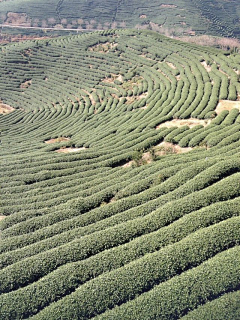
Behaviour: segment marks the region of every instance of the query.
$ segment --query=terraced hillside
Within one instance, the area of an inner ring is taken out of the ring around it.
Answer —
[[[240,247],[240,119],[239,82],[240,56],[171,40],[149,31],[123,30],[107,31],[49,40],[36,40],[2,46],[0,52],[0,92],[1,164],[0,319],[206,319],[239,319]]]
[[[110,0],[95,0],[91,1],[81,0],[10,0],[0,1],[0,23],[15,25],[20,25],[41,27],[102,29],[126,27],[145,28],[156,30],[167,33],[168,35],[197,34],[204,34],[202,33],[227,37],[238,37],[240,40],[240,4],[239,0],[232,0],[228,1],[224,0],[166,0],[162,1],[156,0],[149,1],[137,0],[120,0],[116,1]]]

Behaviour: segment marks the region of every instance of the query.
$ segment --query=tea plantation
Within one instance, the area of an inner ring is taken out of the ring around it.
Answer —
[[[90,1],[84,0],[4,0],[0,2],[0,24],[27,25],[37,27],[43,27],[97,29],[120,28],[124,27],[158,29],[161,33],[163,29],[171,35],[173,32],[176,36],[183,33],[188,34],[207,34],[226,37],[236,37],[240,40],[240,4],[239,0],[168,0],[161,1],[157,0],[148,1],[140,0],[94,0]]]
[[[149,31],[113,29],[105,31],[48,40],[36,40],[0,46],[0,141],[1,181],[0,246],[0,319],[185,319],[240,319],[240,246],[240,81],[240,55],[172,40]]]

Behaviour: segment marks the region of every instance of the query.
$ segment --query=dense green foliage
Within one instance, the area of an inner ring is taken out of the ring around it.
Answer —
[[[239,78],[240,60],[238,55],[178,42],[148,31],[124,30],[120,29],[47,40],[37,40],[0,46],[0,102],[15,108],[12,113],[0,115],[1,142],[0,147],[1,171],[0,305],[0,319],[159,319],[206,319],[209,313],[213,320],[238,318],[239,312],[240,248],[240,149]],[[220,112],[217,108],[220,99],[231,100],[235,107]],[[59,150],[75,152],[58,153]]]
[[[227,1],[223,0],[167,0],[163,1],[153,0],[148,2],[141,0],[122,0],[118,1],[108,0],[95,0],[91,1],[81,0],[12,0],[0,2],[0,23],[18,24],[21,23],[35,27],[48,27],[80,29],[101,29],[129,27],[133,28],[146,28],[165,32],[169,35],[190,34],[209,34],[227,37],[240,37],[240,27],[239,23],[240,13],[240,4],[238,0]],[[18,19],[11,13],[16,13],[20,14]]]

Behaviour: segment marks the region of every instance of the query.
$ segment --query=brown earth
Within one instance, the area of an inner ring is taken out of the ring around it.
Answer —
[[[55,150],[55,152],[60,153],[69,153],[76,152],[84,150],[86,150],[86,148],[84,147],[78,148],[70,147],[68,148],[61,148],[57,150]]]
[[[202,61],[201,64],[203,65],[207,72],[210,72],[211,70],[211,66],[207,65],[207,62],[206,61]]]
[[[122,87],[126,90],[131,90],[135,87],[133,86],[138,86],[141,82],[142,84],[143,77],[141,76],[134,76],[132,79],[127,81],[123,82]]]
[[[4,216],[0,216],[0,221],[4,219],[6,217]]]
[[[110,75],[112,76],[104,79],[103,80],[102,82],[109,83],[114,83],[115,80],[119,80],[119,81],[123,82],[123,77],[122,75],[112,74]]]
[[[176,68],[173,64],[174,63],[166,62],[168,66],[169,66],[173,69],[177,69]]]
[[[146,98],[148,96],[148,92],[144,92],[146,93],[143,93],[137,97],[140,99]]]
[[[177,6],[176,5],[166,4],[161,4],[160,8],[161,7],[168,8],[177,8]]]
[[[151,163],[153,161],[152,156],[150,152],[145,152],[144,154],[143,152],[142,159],[145,164]]]
[[[139,55],[147,60],[152,61],[154,60],[152,59],[151,58],[146,56],[146,54],[142,53],[143,54]]]
[[[134,161],[132,160],[126,163],[127,164],[122,165],[123,168],[127,168],[132,167],[132,166],[134,163]]]
[[[102,53],[108,53],[110,49],[114,49],[113,48],[117,47],[118,43],[113,43],[107,42],[105,43],[99,44],[92,46],[91,46],[87,49],[90,51],[96,51]]]
[[[190,151],[194,148],[189,147],[183,148],[178,145],[177,145],[167,142],[164,141],[158,145],[154,148],[155,150],[155,154],[159,156],[170,154],[176,154],[185,153]]]
[[[162,123],[155,128],[158,129],[165,127],[169,128],[174,127],[188,126],[191,128],[198,125],[207,126],[209,123],[210,125],[211,120],[201,120],[193,118],[189,118],[191,119],[173,119],[173,120]]]
[[[187,147],[183,148],[178,145],[177,145],[164,141],[152,148],[150,151],[144,152],[139,160],[132,160],[128,162],[121,166],[121,167],[126,168],[130,168],[134,166],[140,166],[149,164],[153,162],[155,156],[162,156],[172,154],[176,154],[185,153],[190,151],[194,149],[190,147]]]
[[[217,106],[215,111],[216,111],[217,114],[220,114],[223,110],[227,110],[229,111],[233,109],[234,108],[236,108],[240,110],[240,101],[221,100],[220,100]]]
[[[0,101],[0,114],[8,114],[14,111],[15,109],[12,107],[8,105],[4,104]]]
[[[70,138],[64,137],[60,137],[58,138],[46,140],[44,141],[46,144],[59,143],[65,141],[70,141]]]
[[[228,79],[230,79],[230,75],[225,72],[219,68],[219,71],[225,75],[226,75]]]
[[[96,104],[96,102],[93,97],[92,94],[87,91],[88,90],[82,89],[82,91],[84,91],[88,96],[91,102],[91,104],[95,106]],[[91,89],[94,91],[96,91],[96,89]]]
[[[128,105],[136,101],[138,101],[142,99],[146,98],[147,94],[146,95],[144,94],[137,96],[126,97],[127,102],[125,103]],[[148,107],[146,106],[141,108],[139,109],[145,109]],[[138,109],[135,109],[131,111],[137,110]]]
[[[158,70],[163,76],[169,80],[169,82],[172,82],[172,80],[167,76],[168,75],[161,70],[159,68]],[[176,76],[176,78],[177,78],[177,77]]]
[[[149,152],[150,151],[146,152],[142,154],[140,159],[138,160],[132,160],[128,162],[121,166],[121,167],[126,168],[128,168],[134,166],[134,165],[139,166],[145,165],[151,163],[153,161],[151,153]]]
[[[32,80],[28,80],[26,81],[22,83],[21,82],[20,88],[24,89],[28,89],[26,88],[30,87],[31,83],[32,85]]]

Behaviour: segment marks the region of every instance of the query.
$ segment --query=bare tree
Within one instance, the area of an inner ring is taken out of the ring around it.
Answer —
[[[61,24],[67,24],[67,19],[63,18],[62,20],[61,18]]]
[[[41,25],[43,28],[46,28],[48,25],[46,20],[42,20]]]
[[[54,17],[50,17],[49,19],[48,17],[48,22],[50,25],[54,25],[56,22],[55,18]]]

